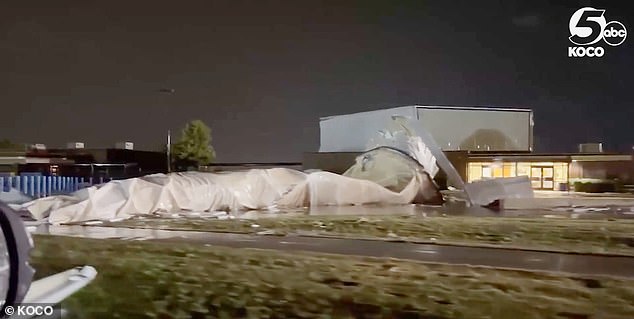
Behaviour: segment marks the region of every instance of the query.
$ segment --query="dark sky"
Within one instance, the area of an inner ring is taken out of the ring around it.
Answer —
[[[0,2],[0,138],[59,147],[70,141],[83,141],[90,147],[112,146],[116,141],[131,140],[141,149],[159,149],[167,126],[178,131],[186,121],[199,118],[211,126],[219,162],[298,161],[304,151],[317,151],[319,142],[318,117],[411,104],[527,107],[535,110],[537,152],[573,151],[577,142],[603,141],[610,150],[628,151],[634,144],[634,62],[634,36],[618,47],[607,47],[604,58],[568,59],[568,22],[572,13],[585,5],[606,9],[607,20],[617,20],[634,31],[634,11],[630,1],[333,1],[197,1],[39,0]],[[174,88],[175,96],[157,93],[159,88]]]

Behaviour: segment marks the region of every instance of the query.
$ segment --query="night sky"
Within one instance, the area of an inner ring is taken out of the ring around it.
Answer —
[[[210,125],[219,162],[299,161],[304,151],[317,151],[319,143],[318,117],[413,104],[522,107],[535,109],[535,135],[537,152],[574,151],[576,143],[602,141],[609,151],[630,151],[634,142],[634,35],[618,47],[607,47],[603,58],[575,59],[567,57],[569,16],[583,5],[606,9],[607,20],[621,21],[629,31],[634,30],[633,1],[285,1],[150,1],[36,0],[0,2],[0,137],[20,142],[62,146],[71,141],[83,141],[90,147],[109,147],[122,140],[134,141],[136,149],[160,149],[167,127],[178,132],[187,120],[200,119]],[[158,93],[161,88],[175,88],[175,95]]]

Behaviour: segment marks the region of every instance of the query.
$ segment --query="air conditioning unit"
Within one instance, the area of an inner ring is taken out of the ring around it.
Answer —
[[[115,148],[118,149],[133,150],[134,148],[134,143],[132,142],[118,142],[115,144]]]
[[[85,148],[85,144],[82,142],[69,142],[71,143],[67,143],[67,148],[70,149],[83,149]]]
[[[32,150],[42,151],[46,150],[46,145],[44,144],[32,144],[31,147]]]
[[[579,144],[579,153],[603,153],[603,148],[602,143],[581,143],[583,144]]]

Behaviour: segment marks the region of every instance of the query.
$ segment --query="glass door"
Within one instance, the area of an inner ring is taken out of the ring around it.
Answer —
[[[547,167],[535,166],[531,168],[531,185],[534,189],[549,190],[553,190],[555,185],[554,184],[554,167]]]
[[[542,189],[554,190],[554,168],[552,167],[542,167]]]
[[[541,189],[542,187],[542,172],[541,167],[531,167],[531,184],[532,188],[537,189]]]

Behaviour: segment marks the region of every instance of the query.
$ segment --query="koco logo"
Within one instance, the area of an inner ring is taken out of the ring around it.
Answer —
[[[577,46],[568,47],[568,57],[602,57],[605,53],[601,40],[609,46],[617,46],[623,43],[627,36],[627,31],[624,25],[617,21],[613,21],[607,22],[604,15],[605,10],[588,7],[584,7],[576,11],[571,17],[569,23],[569,30],[571,35],[568,39]]]

